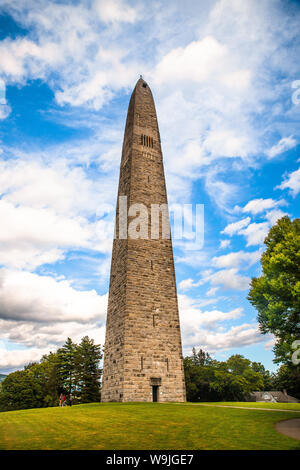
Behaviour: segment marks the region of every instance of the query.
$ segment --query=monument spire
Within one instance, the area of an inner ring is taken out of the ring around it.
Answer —
[[[140,76],[131,96],[128,110],[123,144],[116,215],[116,227],[112,255],[109,296],[107,316],[103,379],[101,396],[103,401],[185,401],[185,388],[179,319],[172,243],[169,230],[169,217],[167,209],[167,198],[160,137],[155,106],[151,90],[145,80]],[[163,226],[163,219],[167,224],[167,231]],[[163,218],[160,224],[160,211]]]

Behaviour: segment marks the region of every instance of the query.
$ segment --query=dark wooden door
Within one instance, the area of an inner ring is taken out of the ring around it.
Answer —
[[[158,400],[158,387],[159,386],[156,385],[152,386],[152,390],[153,402],[157,402]]]

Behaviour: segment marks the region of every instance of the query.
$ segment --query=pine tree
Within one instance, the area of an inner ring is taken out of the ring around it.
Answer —
[[[87,335],[81,341],[77,348],[75,361],[76,369],[75,379],[80,391],[80,397],[79,401],[82,403],[96,402],[100,402],[100,380],[101,370],[99,365],[102,355],[101,346],[94,344],[94,340],[89,338]]]
[[[58,361],[58,368],[57,372],[58,376],[58,382],[60,383],[61,389],[59,392],[64,392],[70,394],[73,392],[76,385],[75,381],[76,381],[75,377],[76,373],[75,359],[78,346],[69,338],[68,338],[64,346],[57,351]]]

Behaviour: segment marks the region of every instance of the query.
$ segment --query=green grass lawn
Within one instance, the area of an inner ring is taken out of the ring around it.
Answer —
[[[261,408],[274,409],[287,410],[296,411],[300,412],[300,403],[273,403],[251,402],[206,402],[208,403],[203,403],[204,404],[224,407],[225,406],[234,406],[250,408]],[[201,403],[196,403],[200,406]]]
[[[192,404],[134,403],[106,403],[79,405],[73,407],[38,409],[6,412],[0,413],[0,449],[80,449],[84,450],[91,449],[119,450],[124,449],[144,450],[192,449],[250,449],[300,449],[300,441],[282,435],[275,431],[274,426],[277,421],[300,417],[298,412],[274,412],[268,411],[199,406]],[[238,407],[242,403],[232,403]],[[279,409],[281,404],[274,405]]]

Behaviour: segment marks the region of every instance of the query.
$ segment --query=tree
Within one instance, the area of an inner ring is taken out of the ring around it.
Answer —
[[[212,359],[209,354],[200,349],[198,353],[193,348],[193,355],[184,359],[184,365],[187,395],[187,401],[238,401],[243,400],[248,396],[250,392],[258,390],[264,390],[265,384],[268,385],[267,380],[268,373],[260,363],[254,363],[240,355],[232,355],[227,361],[221,362]]]
[[[283,363],[277,372],[275,379],[275,388],[282,390],[286,390],[288,394],[296,398],[300,399],[300,371],[299,367],[292,366]]]
[[[250,368],[249,367],[251,363],[251,361],[243,357],[242,355],[237,354],[229,357],[229,358],[226,362],[227,369],[231,372],[236,375],[243,375],[246,370]]]
[[[201,349],[197,352],[195,348],[193,348],[192,351],[193,354],[192,359],[194,364],[197,365],[203,366],[206,365],[210,365],[213,361],[210,355],[206,352]]]
[[[40,383],[36,381],[34,375],[30,369],[27,370],[17,371],[8,375],[2,383],[0,398],[0,410],[5,411],[41,407],[42,399],[43,392]]]
[[[76,369],[75,378],[79,391],[81,403],[98,402],[100,401],[100,380],[101,370],[99,366],[100,359],[102,358],[101,346],[94,344],[94,340],[89,338],[88,336],[85,336],[77,348],[75,358]]]
[[[48,355],[44,355],[41,360],[40,366],[43,368],[45,381],[44,382],[44,386],[45,396],[44,398],[45,406],[53,406],[57,405],[58,397],[60,392],[63,388],[63,384],[61,380],[61,376],[59,373],[59,358],[57,353],[50,352]]]
[[[262,363],[256,362],[252,362],[251,367],[253,371],[259,373],[262,378],[263,382],[263,389],[264,391],[268,391],[273,390],[275,385],[274,384],[275,374],[271,373],[267,370],[265,368]]]
[[[58,357],[57,365],[58,383],[59,381],[60,388],[59,392],[71,394],[75,387],[75,359],[77,350],[77,346],[69,337],[66,342],[57,352],[57,359]]]
[[[57,405],[60,392],[67,394],[72,393],[75,399],[73,403],[84,403],[100,401],[100,382],[101,370],[99,366],[99,362],[102,357],[102,353],[100,345],[95,345],[93,340],[86,336],[82,340],[78,346],[69,338],[63,346],[55,353],[50,352],[49,354],[43,356],[39,363],[31,363],[25,366],[23,371],[19,371],[9,374],[2,383],[0,391],[0,411],[4,411],[29,408],[37,408]]]
[[[274,349],[275,357],[275,362],[291,363],[292,343],[300,337],[300,219],[291,220],[286,216],[277,221],[265,239],[266,250],[261,256],[262,274],[259,278],[252,278],[250,291],[248,297],[251,303],[258,311],[259,328],[263,334],[270,333],[274,334],[277,339],[277,343]]]
[[[217,394],[214,394],[211,389],[210,384],[214,377],[214,370],[212,367],[201,365],[198,363],[195,364],[194,357],[185,357],[184,360],[184,364],[185,378],[187,398],[188,401],[196,402],[201,401],[213,401],[218,399]]]

